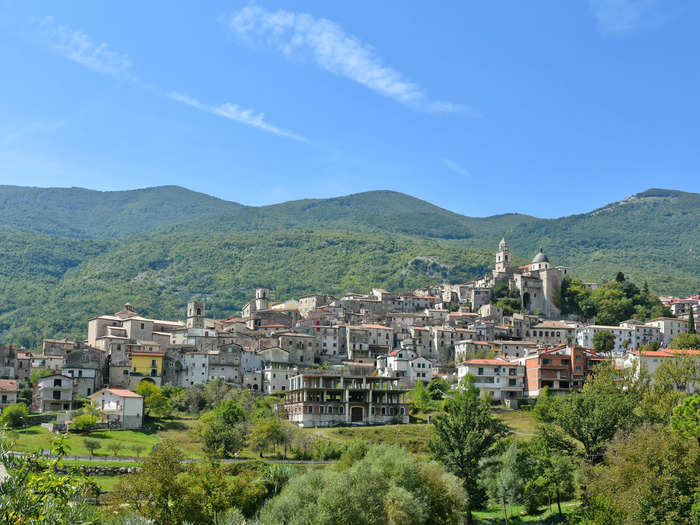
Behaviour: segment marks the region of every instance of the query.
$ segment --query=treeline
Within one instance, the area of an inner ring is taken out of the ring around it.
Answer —
[[[672,316],[670,310],[661,303],[658,296],[650,291],[647,282],[642,283],[641,288],[631,281],[626,279],[623,273],[619,272],[614,280],[601,284],[596,290],[591,290],[580,280],[572,280],[568,275],[564,278],[560,291],[560,308],[563,316],[572,315],[585,320],[595,319],[597,324],[604,325],[616,325],[623,321],[634,318],[643,321],[662,316]]]

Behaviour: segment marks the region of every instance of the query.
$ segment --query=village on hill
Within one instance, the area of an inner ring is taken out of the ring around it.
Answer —
[[[70,411],[88,398],[101,410],[101,424],[113,428],[141,428],[144,415],[143,397],[135,392],[141,382],[188,387],[219,379],[234,387],[258,394],[280,394],[280,412],[298,427],[408,423],[410,418],[407,394],[419,381],[426,384],[439,377],[453,386],[469,374],[482,397],[516,409],[519,402],[535,399],[545,389],[562,394],[580,389],[599,361],[614,360],[620,370],[644,364],[651,373],[664,361],[692,351],[669,348],[675,337],[689,330],[689,318],[698,319],[700,297],[662,298],[671,315],[644,320],[628,319],[616,325],[594,324],[562,314],[561,286],[571,278],[572,268],[553,265],[540,248],[529,264],[513,268],[508,243],[501,239],[492,272],[475,281],[459,284],[443,283],[402,294],[375,288],[370,294],[348,293],[340,297],[320,293],[274,303],[269,289],[257,288],[253,299],[238,314],[222,319],[207,318],[206,303],[194,300],[187,305],[185,321],[159,320],[142,316],[130,303],[114,314],[99,315],[87,321],[87,339],[80,341],[45,339],[41,354],[10,346],[0,346],[0,409],[18,401],[18,382],[33,377],[32,412],[66,412],[56,420],[57,430],[70,424]],[[587,290],[596,290],[597,283],[581,283]],[[505,303],[493,298],[503,294]]]

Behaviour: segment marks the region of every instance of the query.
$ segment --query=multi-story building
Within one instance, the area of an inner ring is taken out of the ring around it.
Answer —
[[[555,346],[563,344],[573,344],[576,339],[576,325],[562,321],[544,321],[524,329],[523,339],[539,344],[547,346]]]
[[[595,352],[581,347],[563,345],[548,349],[539,349],[523,357],[513,360],[525,367],[525,397],[537,397],[545,386],[555,393],[565,393],[582,388],[585,379],[593,370],[596,364],[605,359]]]
[[[18,385],[17,380],[9,379],[0,379],[0,410],[9,405],[17,402],[18,389]]]
[[[39,379],[33,388],[33,395],[32,408],[34,412],[44,412],[70,410],[78,390],[73,378],[59,374],[55,374]]]
[[[646,325],[658,328],[660,332],[661,342],[661,347],[667,347],[674,338],[680,334],[688,332],[688,324],[687,320],[668,317],[658,317],[645,323]]]
[[[285,391],[287,390],[289,378],[297,374],[298,373],[298,369],[283,363],[270,363],[266,364],[262,374],[263,380],[263,392],[268,395]]]
[[[414,351],[405,349],[397,349],[385,355],[378,356],[376,362],[377,373],[379,376],[397,378],[402,379],[404,384],[410,387],[414,387],[418,380],[427,383],[431,381],[435,372],[435,368],[433,362],[418,355]]]
[[[367,324],[358,326],[346,326],[346,345],[348,353],[348,357],[351,361],[373,363],[377,356],[388,352],[393,346],[393,330],[391,327],[374,324]]]
[[[0,378],[9,379],[16,379],[17,357],[17,350],[11,345],[8,346],[0,345]]]
[[[467,375],[473,376],[475,380],[474,386],[480,390],[480,397],[490,396],[494,400],[516,399],[523,397],[524,389],[525,367],[516,361],[510,361],[503,359],[472,359],[458,364],[458,377],[460,381]]]
[[[623,354],[629,350],[636,348],[637,344],[636,339],[636,332],[635,328],[631,328],[619,326],[597,325],[588,325],[577,329],[576,340],[577,345],[585,348],[594,349],[594,338],[596,333],[601,332],[607,332],[612,334],[614,338],[614,347],[612,352],[618,354]]]
[[[107,363],[107,356],[102,350],[85,347],[70,352],[66,355],[64,364],[62,370],[62,374],[74,378],[78,397],[87,397],[103,387],[106,373]]]
[[[335,371],[313,370],[289,378],[289,385],[285,400],[285,407],[289,420],[301,427],[332,426],[346,424],[360,425],[375,424],[386,424],[395,421],[407,423],[409,410],[406,398],[407,389],[401,387],[398,379],[374,376],[351,376]]]
[[[21,351],[17,351],[17,366],[15,372],[16,379],[20,380],[25,379],[29,379],[32,371],[31,366],[32,357],[29,353]]]
[[[676,358],[684,356],[696,358],[700,367],[700,350],[688,349],[679,350],[675,349],[665,349],[654,351],[646,351],[634,350],[629,352],[625,357],[618,360],[618,366],[625,368],[635,368],[637,375],[643,367],[651,378],[652,383],[655,379],[655,374],[658,368],[664,363]],[[690,394],[700,391],[700,382],[697,381],[691,384],[678,385],[683,387],[684,391]]]
[[[278,335],[279,347],[285,350],[289,353],[289,361],[304,366],[309,366],[314,363],[315,356],[318,355],[318,343],[316,337],[313,335],[291,332],[286,332]]]
[[[144,409],[144,400],[142,396],[131,391],[122,389],[105,388],[89,396],[101,412],[103,422],[115,422],[121,429],[134,429],[141,428],[142,424]]]
[[[135,389],[140,382],[144,380],[148,380],[160,386],[162,384],[163,372],[163,362],[164,352],[133,352],[131,356],[131,366],[128,372],[129,378],[129,383],[131,390]]]

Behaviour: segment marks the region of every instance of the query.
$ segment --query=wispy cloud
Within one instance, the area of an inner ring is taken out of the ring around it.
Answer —
[[[441,161],[443,165],[452,171],[460,175],[465,177],[469,177],[470,175],[469,171],[454,161],[450,159],[446,158],[442,158]]]
[[[38,21],[44,37],[52,48],[60,55],[91,70],[102,74],[127,78],[136,86],[158,96],[162,96],[205,112],[216,115],[284,137],[303,142],[310,142],[306,138],[290,131],[279,128],[265,121],[264,114],[250,109],[242,109],[237,105],[229,102],[216,106],[206,105],[191,97],[175,92],[168,92],[149,84],[143,82],[132,71],[133,62],[127,55],[115,51],[105,42],[97,44],[87,34],[67,26],[57,24],[50,15]]]
[[[364,43],[357,37],[344,31],[339,24],[324,18],[317,18],[305,13],[295,13],[283,10],[271,11],[255,5],[250,5],[241,9],[225,20],[233,33],[247,41],[264,43],[274,48],[286,56],[309,54],[318,65],[329,72],[352,80],[382,95],[414,108],[437,113],[471,113],[471,109],[459,104],[430,100],[421,87],[405,78],[397,71],[385,65],[370,45]]]
[[[131,69],[133,63],[127,55],[115,51],[105,42],[97,43],[84,33],[64,25],[58,25],[50,15],[39,20],[39,25],[52,48],[60,55],[89,69],[103,74],[116,75],[125,73]]]
[[[605,36],[623,36],[636,30],[660,23],[661,18],[657,12],[657,0],[590,0],[590,4],[596,19],[600,32]]]
[[[202,103],[196,99],[177,92],[169,92],[167,97],[173,100],[203,111],[255,127],[259,129],[298,141],[309,143],[308,139],[290,131],[279,128],[265,121],[263,113],[258,113],[249,109],[243,109],[234,104],[226,103],[217,106],[207,105]]]

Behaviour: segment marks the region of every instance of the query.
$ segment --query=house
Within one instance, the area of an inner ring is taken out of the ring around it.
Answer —
[[[664,347],[668,346],[673,339],[681,333],[687,332],[688,328],[688,324],[687,320],[667,317],[659,317],[644,323],[648,326],[658,327],[661,335],[661,346]]]
[[[8,346],[0,345],[0,378],[11,379],[16,379],[17,357],[17,350],[11,345]]]
[[[39,355],[32,355],[31,360],[31,369],[43,369],[60,372],[64,366],[65,361],[65,357],[60,355],[50,355],[43,354]]]
[[[133,352],[131,356],[131,365],[128,372],[129,378],[129,385],[134,388],[143,380],[148,380],[160,386],[162,384],[163,370],[163,362],[164,352],[150,352]]]
[[[571,323],[567,323],[563,321],[544,321],[524,329],[524,339],[535,343],[550,346],[554,346],[564,344],[572,344],[576,338],[576,325]]]
[[[405,349],[396,349],[386,355],[378,356],[376,367],[378,376],[397,378],[403,378],[407,386],[414,386],[419,379],[426,384],[431,381],[435,370],[433,362],[421,356],[417,355],[414,351]]]
[[[126,389],[105,388],[88,396],[96,405],[103,415],[104,422],[116,422],[121,429],[137,429],[142,427],[144,408],[144,400],[142,396]]]
[[[607,332],[613,335],[614,339],[614,347],[612,352],[618,354],[622,354],[626,353],[628,349],[634,349],[637,345],[636,336],[636,332],[635,328],[619,326],[597,325],[588,325],[578,329],[576,336],[576,344],[582,347],[592,349],[594,348],[594,338],[596,333],[601,332]]]
[[[101,350],[87,347],[83,347],[72,351],[66,355],[64,365],[62,369],[62,374],[74,378],[76,383],[78,397],[87,397],[103,387],[106,364],[106,353]]]
[[[624,359],[618,360],[618,365],[624,368],[634,368],[637,374],[643,366],[651,377],[651,381],[654,382],[654,375],[659,367],[665,362],[683,356],[695,357],[699,361],[698,365],[700,366],[700,350],[684,349],[685,350],[667,349],[653,351],[645,351],[635,350],[628,353]],[[700,391],[700,384],[685,385],[687,393],[691,394]]]
[[[8,379],[0,379],[0,409],[17,402],[18,384],[16,380]]]
[[[32,410],[39,413],[54,411],[63,411],[72,409],[73,401],[77,393],[77,386],[73,378],[60,374],[55,374],[39,379],[33,388],[33,393]]]
[[[537,397],[545,386],[555,393],[567,393],[571,391],[580,389],[583,385],[585,379],[593,370],[596,364],[606,359],[593,351],[580,347],[561,345],[562,346],[546,349],[538,349],[526,356],[515,359],[519,364],[525,368],[525,385],[524,396],[529,397]]]
[[[31,375],[31,362],[32,358],[31,354],[21,351],[17,351],[17,366],[15,370],[15,375],[17,380],[25,379],[29,379]]]
[[[407,423],[409,410],[406,397],[407,390],[399,385],[399,379],[373,376],[359,376],[347,375],[342,372],[327,370],[312,370],[290,377],[284,404],[289,420],[301,427],[333,426],[347,424],[357,425],[386,424],[395,421]]]
[[[458,377],[460,381],[469,374],[475,378],[474,386],[479,389],[481,398],[490,395],[493,400],[517,399],[523,397],[524,391],[525,367],[516,361],[509,361],[505,359],[472,359],[458,364]]]
[[[415,384],[419,380],[424,383],[428,383],[432,380],[436,370],[432,362],[429,360],[421,356],[417,356],[409,360],[408,365],[407,376],[411,384]]]
[[[285,391],[287,390],[289,378],[298,373],[297,368],[288,365],[283,363],[267,363],[262,373],[263,385],[263,392],[266,394],[272,394]]]

